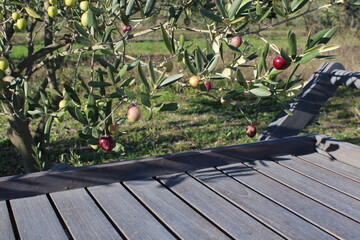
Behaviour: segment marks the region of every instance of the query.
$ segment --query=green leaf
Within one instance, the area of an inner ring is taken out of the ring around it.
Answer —
[[[260,17],[259,22],[262,22],[265,18],[269,17],[268,16],[273,10],[274,9],[270,8],[264,13],[266,14],[263,14],[261,18]]]
[[[332,28],[326,32],[323,36],[319,41],[319,44],[327,44],[337,31],[339,27],[337,26],[333,28]]]
[[[149,16],[152,11],[154,8],[156,1],[157,0],[147,0],[145,6],[144,10],[144,14],[145,16]]]
[[[170,38],[167,32],[163,26],[164,25],[160,24],[163,38],[164,42],[166,46],[166,47],[170,53],[173,53],[173,50]]]
[[[28,110],[27,113],[31,115],[43,115],[45,113],[43,109],[36,109],[34,110]]]
[[[284,60],[288,63],[286,64],[290,64],[292,61],[292,60],[286,51],[282,48],[281,47],[280,54],[283,59],[284,57]]]
[[[244,28],[246,27],[249,22],[247,20],[245,21],[235,28],[235,31],[238,32]]]
[[[294,0],[291,5],[291,11],[294,12],[295,12],[301,9],[304,5],[308,3],[309,0]]]
[[[123,12],[125,11],[120,10],[120,15],[121,21],[122,21],[124,25],[128,26],[129,24],[129,20],[125,13]]]
[[[81,27],[79,23],[75,21],[74,24],[76,31],[82,35],[83,37],[88,38],[89,35],[82,26]]]
[[[246,89],[248,89],[249,88],[247,83],[240,69],[237,69],[236,74],[236,78],[240,85],[244,87]]]
[[[168,77],[163,81],[161,83],[158,88],[160,88],[171,84],[176,81],[177,81],[183,77],[183,74],[175,74],[177,75],[173,75]]]
[[[179,38],[179,45],[182,49],[184,47],[185,39],[183,34],[181,34]]]
[[[96,56],[95,57],[95,58],[99,64],[100,63],[104,68],[108,69],[106,68],[110,68],[112,72],[118,73],[116,72],[118,72],[116,68],[110,63],[104,59],[100,57]]]
[[[140,80],[143,84],[144,85],[147,92],[148,94],[150,91],[150,87],[148,82],[146,78],[142,69],[141,64],[138,64],[138,75],[140,79]]]
[[[156,105],[154,108],[155,111],[163,112],[166,111],[175,111],[179,109],[179,104],[175,103],[163,103]]]
[[[104,43],[108,42],[108,41],[110,38],[112,31],[116,29],[116,28],[108,26],[105,28],[105,33],[103,34],[102,41],[100,42]]]
[[[114,76],[114,73],[108,65],[107,70],[107,72],[110,79],[113,83],[115,85],[116,84]]]
[[[23,7],[27,6],[25,4],[17,1],[10,1],[11,4],[13,4]]]
[[[132,12],[135,2],[135,0],[129,0],[127,4],[126,10],[125,14],[127,15],[125,16],[130,16]]]
[[[189,54],[188,53],[186,49],[184,53],[185,62],[186,66],[187,66],[192,74],[197,75],[197,72],[193,65],[192,65]]]
[[[152,119],[153,115],[153,114],[152,110],[150,110],[146,111],[146,113],[144,119],[146,121],[150,121]]]
[[[320,31],[313,35],[314,36],[309,35],[311,34],[309,33],[306,46],[305,48],[305,52],[308,48],[309,49],[315,46],[320,40],[328,31],[328,29],[327,29]]]
[[[256,15],[258,16],[262,16],[263,12],[262,9],[262,5],[261,7],[259,0],[256,5]]]
[[[87,14],[88,23],[88,27],[93,27],[94,29],[98,29],[98,27],[96,19],[94,14],[92,10],[90,9],[89,9],[83,14]]]
[[[242,53],[241,50],[240,50],[232,45],[228,43],[225,44],[231,49],[229,50],[231,50],[236,53],[241,54]]]
[[[69,85],[65,84],[64,83],[64,87],[66,91],[69,96],[77,105],[81,105],[81,102],[77,94]]]
[[[94,43],[89,39],[85,37],[81,36],[76,36],[75,39],[75,41],[79,44],[83,46],[90,47],[94,45]]]
[[[124,76],[127,72],[128,67],[125,63],[124,67],[123,65],[119,72],[117,76],[117,77],[121,78],[125,77]]]
[[[156,82],[155,73],[153,65],[152,60],[150,60],[148,66],[148,70],[151,81],[153,84],[153,86]]]
[[[240,17],[230,22],[230,24],[235,24],[240,22],[244,20],[245,19],[246,19],[244,16],[242,17]],[[236,27],[235,31],[240,31],[236,29],[240,28],[239,27],[240,26]],[[244,22],[243,24],[246,23],[248,22]]]
[[[281,7],[275,4],[274,3],[273,7],[276,14],[282,17],[285,17],[286,15],[284,11],[283,11]]]
[[[150,96],[149,94],[141,92],[140,95],[140,99],[142,104],[148,107],[151,107]]]
[[[117,42],[114,47],[114,51],[116,52],[120,50],[124,45],[124,41],[122,40],[118,42]]]
[[[94,6],[91,4],[89,4],[89,9],[97,16],[98,16],[105,13],[106,11],[103,9],[98,8]]]
[[[216,54],[211,60],[206,68],[207,71],[210,72],[217,66],[218,60],[220,56],[219,54]]]
[[[45,92],[49,92],[52,96],[57,96],[62,97],[61,93],[57,90],[55,89],[49,88],[44,89],[47,91]]]
[[[265,87],[259,87],[251,89],[250,88],[250,93],[254,94],[255,96],[262,97],[266,97],[271,96],[271,92]]]
[[[268,56],[269,47],[269,43],[266,43],[262,49],[261,54],[259,58],[259,61],[257,65],[257,77],[260,76],[263,69],[267,70],[266,60],[267,54]]]
[[[25,7],[26,12],[32,17],[36,18],[41,19],[41,16],[40,15],[36,13],[37,12],[32,9],[27,7]]]
[[[232,19],[237,13],[237,12],[239,9],[242,2],[242,0],[235,0],[231,5],[230,9],[229,10],[229,18]]]
[[[294,33],[290,31],[289,30],[288,37],[288,42],[290,53],[292,59],[295,59],[297,54],[297,46],[296,37],[295,33]]]
[[[251,5],[252,1],[250,0],[235,0],[232,4],[229,10],[229,18],[232,19],[239,13],[241,13],[245,11],[247,7]]]
[[[224,4],[222,0],[215,0],[215,5],[216,3],[217,8],[222,16],[225,18],[228,16],[224,6]]]
[[[220,23],[224,22],[223,21],[222,17],[215,14],[211,11],[209,11],[203,8],[201,8],[200,11],[202,15],[208,18],[213,21]]]
[[[86,113],[88,121],[92,123],[95,123],[98,119],[99,114],[98,109],[96,105],[95,98],[93,94],[89,94],[88,99]]]
[[[288,14],[291,10],[290,1],[288,0],[282,0],[282,3],[283,7]]]
[[[78,121],[84,125],[87,125],[88,124],[87,120],[85,116],[78,107],[68,107],[67,109],[70,114],[74,119]]]
[[[51,115],[46,122],[44,132],[44,142],[45,144],[49,144],[50,140],[50,135],[52,123],[54,119],[53,115],[52,117]]]
[[[303,56],[300,57],[302,58],[298,61],[296,62],[299,64],[303,64],[308,62],[316,57],[319,53],[320,49],[315,49],[317,50],[314,50],[308,53]]]
[[[136,67],[140,62],[140,60],[141,56],[138,56],[133,62],[128,65],[127,66],[127,71],[129,71]]]
[[[133,77],[129,77],[129,78],[125,80],[125,81],[120,84],[119,88],[128,86],[135,78]]]
[[[99,88],[112,86],[112,84],[105,82],[95,81],[91,81],[87,83],[89,84],[88,85],[95,88]]]
[[[194,58],[195,62],[195,67],[196,65],[197,72],[201,72],[202,70],[202,62],[201,57],[199,51],[202,51],[198,49],[195,49],[194,53],[195,59]]]

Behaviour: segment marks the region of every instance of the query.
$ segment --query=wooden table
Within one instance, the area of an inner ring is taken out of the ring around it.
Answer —
[[[360,147],[318,135],[302,136],[186,153],[72,169],[61,172],[50,172],[0,178],[0,186],[0,239],[129,239],[308,239],[360,239]]]

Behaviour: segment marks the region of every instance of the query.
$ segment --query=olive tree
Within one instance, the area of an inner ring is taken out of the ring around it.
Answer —
[[[102,0],[98,1],[54,0],[15,1],[1,0],[1,17],[0,62],[2,115],[9,123],[8,137],[21,154],[26,172],[36,171],[35,166],[41,163],[41,167],[48,168],[47,152],[53,121],[61,121],[63,114],[67,111],[71,117],[82,124],[82,128],[78,132],[81,139],[96,148],[100,145],[103,151],[111,151],[117,145],[110,135],[116,131],[117,126],[125,121],[137,121],[141,112],[147,121],[157,112],[177,110],[179,104],[172,102],[158,102],[158,96],[168,85],[177,84],[183,87],[190,86],[211,96],[225,104],[234,104],[245,97],[257,103],[264,98],[279,99],[283,96],[293,96],[302,86],[302,79],[296,72],[299,66],[308,62],[315,58],[325,57],[320,54],[335,48],[327,44],[338,28],[326,29],[309,35],[305,46],[298,46],[296,34],[290,30],[285,37],[288,41],[288,47],[280,48],[273,42],[268,41],[262,33],[274,27],[288,22],[320,9],[332,7],[332,3],[323,6],[312,7],[312,1],[304,0],[261,1],[239,0],[183,0],[179,1],[131,0]],[[159,32],[169,53],[166,59],[157,62],[146,60],[141,56],[133,56],[127,47],[129,42],[153,32]],[[56,72],[71,56],[75,56],[74,81],[59,84]],[[206,33],[206,47],[202,49],[194,44],[190,44],[179,31],[184,32],[188,31]],[[84,79],[77,70],[83,54],[90,54],[90,79]],[[20,42],[26,44],[27,56],[21,60],[11,59],[13,45]],[[212,88],[212,83],[222,79],[236,84],[233,89]],[[251,42],[245,39],[250,35],[258,37],[264,44],[255,52],[251,47]],[[114,113],[120,108],[129,107],[127,115],[115,118]],[[174,61],[182,65],[179,72],[171,71]],[[191,23],[193,17],[200,19],[203,24],[195,27]],[[41,48],[36,50],[34,39],[38,40],[40,35],[42,39]],[[31,130],[28,124],[36,119],[37,126]],[[269,52],[274,52],[277,56],[273,60],[269,58]],[[34,86],[39,77],[43,78],[41,84]],[[289,72],[287,79],[281,76],[284,71]],[[245,68],[250,68],[253,73],[249,75]],[[147,27],[151,19],[154,25]],[[278,21],[268,21],[276,17]]]

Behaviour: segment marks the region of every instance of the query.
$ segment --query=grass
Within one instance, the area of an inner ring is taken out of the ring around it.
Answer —
[[[75,166],[166,154],[250,142],[254,141],[245,135],[245,127],[249,124],[244,115],[237,107],[231,106],[224,107],[218,102],[191,89],[179,90],[174,87],[167,87],[167,93],[163,95],[161,100],[169,102],[174,101],[179,103],[181,107],[177,112],[156,114],[150,122],[141,121],[133,124],[125,123],[116,137],[117,142],[124,146],[120,152],[100,153],[96,152],[78,138],[77,132],[82,126],[66,115],[63,124],[53,123],[51,134],[51,144],[49,150],[49,157],[54,163],[67,162]],[[360,92],[352,89],[340,88],[334,97],[330,99],[304,133],[320,133],[360,145],[360,129],[358,125],[360,118]],[[6,136],[8,124],[4,118],[0,118],[0,176],[12,175],[22,173],[21,158]],[[340,43],[343,47],[333,52],[340,55],[337,61],[344,63],[347,70],[354,71],[359,71],[357,57],[360,53],[360,49],[354,37],[349,36],[339,36],[332,41],[333,45]],[[242,109],[246,115],[258,128],[259,134],[272,121],[278,112],[273,103],[268,101],[268,105],[256,108],[252,107],[243,107]],[[132,41],[127,48],[132,54],[164,57],[168,53],[165,45],[154,36],[152,39],[145,39],[141,41]],[[316,60],[299,69],[306,80],[317,69],[322,61]],[[73,80],[73,70],[70,65],[59,70],[59,82],[68,82]],[[275,43],[281,47],[286,47],[287,41],[279,37],[280,32],[273,31],[264,37],[271,43]],[[23,58],[25,53],[20,45],[15,45],[12,51],[12,58]],[[263,43],[254,36],[244,39],[252,44],[255,50]],[[194,39],[202,48],[205,44],[200,36],[189,34],[185,39]],[[78,69],[86,79],[90,76],[86,63]],[[298,41],[299,46],[304,45],[305,39],[305,34],[297,33],[301,37]],[[281,29],[281,33],[286,33],[288,29]],[[38,83],[34,82],[33,85],[34,91]],[[219,81],[217,87],[223,87]],[[348,40],[342,43],[344,37]],[[37,121],[31,124],[33,128]],[[37,44],[36,49],[42,47]],[[125,113],[125,106],[121,111]]]

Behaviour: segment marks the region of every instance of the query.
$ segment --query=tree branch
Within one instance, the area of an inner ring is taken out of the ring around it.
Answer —
[[[37,60],[41,58],[46,56],[48,54],[63,47],[68,44],[71,43],[71,39],[68,35],[64,35],[64,37],[57,42],[49,45],[39,50],[30,56],[29,56],[24,59],[19,63],[18,62],[17,68],[15,72],[19,74],[28,66],[31,65]]]

